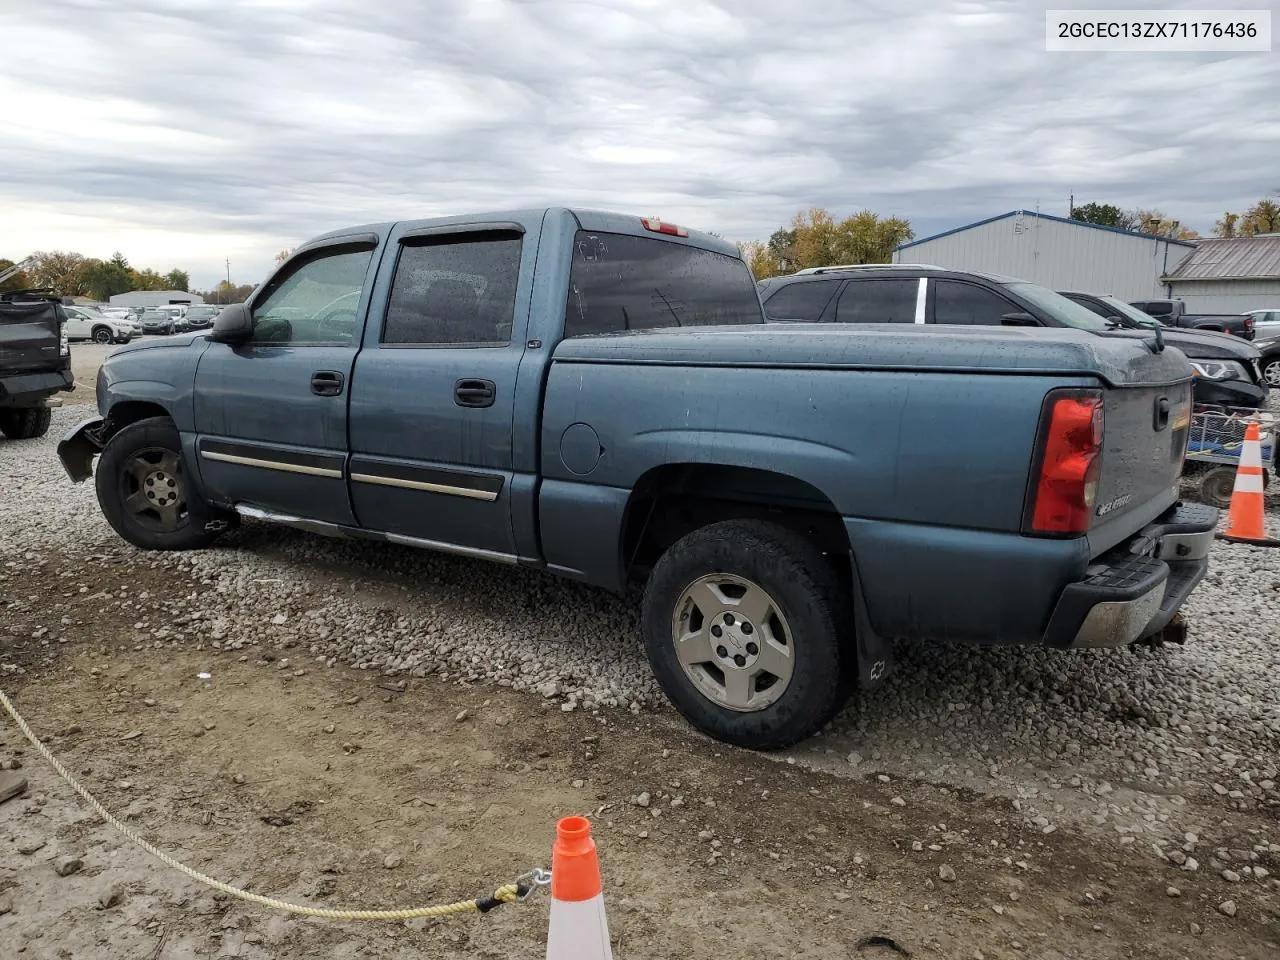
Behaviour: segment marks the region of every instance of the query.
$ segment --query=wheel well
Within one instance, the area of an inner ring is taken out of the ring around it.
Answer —
[[[100,331],[106,330],[110,335],[114,332],[112,330],[107,324],[97,324],[92,327],[91,334],[96,334]]]
[[[145,419],[156,417],[165,417],[171,419],[168,411],[162,406],[156,403],[145,401],[123,401],[110,408],[107,418],[107,429],[104,433],[103,441],[129,425]]]
[[[754,468],[700,464],[666,464],[643,475],[633,489],[624,518],[622,545],[622,563],[627,579],[642,579],[671,544],[694,530],[716,522],[733,519],[761,519],[781,524],[809,538],[820,550],[845,567],[848,563],[849,544],[841,516],[829,499],[818,488],[793,476]]]

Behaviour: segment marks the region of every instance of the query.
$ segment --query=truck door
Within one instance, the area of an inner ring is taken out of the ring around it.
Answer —
[[[210,343],[197,367],[194,410],[199,468],[206,486],[222,499],[293,516],[333,523],[355,525],[347,494],[344,466],[347,454],[347,408],[350,380],[374,270],[375,234],[326,240],[295,255],[256,295],[251,305],[255,329],[245,344]]]
[[[523,353],[541,220],[441,225],[399,224],[391,236],[375,290],[374,303],[386,305],[380,315],[371,315],[354,371],[350,407],[350,492],[360,526],[386,533],[399,542],[510,561],[517,553],[512,529],[513,463],[513,423],[517,372]]]

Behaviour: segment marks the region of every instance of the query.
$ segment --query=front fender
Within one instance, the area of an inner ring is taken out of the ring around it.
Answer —
[[[105,422],[102,417],[93,417],[83,421],[65,434],[57,446],[58,456],[67,474],[73,482],[79,483],[91,478],[93,458],[101,452],[103,445],[99,438]]]

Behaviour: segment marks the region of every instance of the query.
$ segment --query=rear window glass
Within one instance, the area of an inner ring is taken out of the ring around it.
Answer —
[[[835,291],[839,286],[839,281],[802,281],[789,284],[783,287],[765,302],[765,313],[770,319],[815,322],[819,320]]]
[[[610,233],[580,231],[576,234],[565,319],[565,338],[653,328],[763,323],[758,295],[747,265],[738,258],[675,242]]]

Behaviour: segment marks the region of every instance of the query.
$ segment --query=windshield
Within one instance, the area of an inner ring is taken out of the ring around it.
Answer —
[[[1125,302],[1111,296],[1100,296],[1096,298],[1107,305],[1126,327],[1131,327],[1153,328],[1161,324],[1153,317]]]
[[[1027,282],[1019,281],[1004,285],[1008,290],[1032,304],[1046,316],[1069,327],[1097,332],[1109,330],[1107,321],[1088,309],[1045,287]]]

